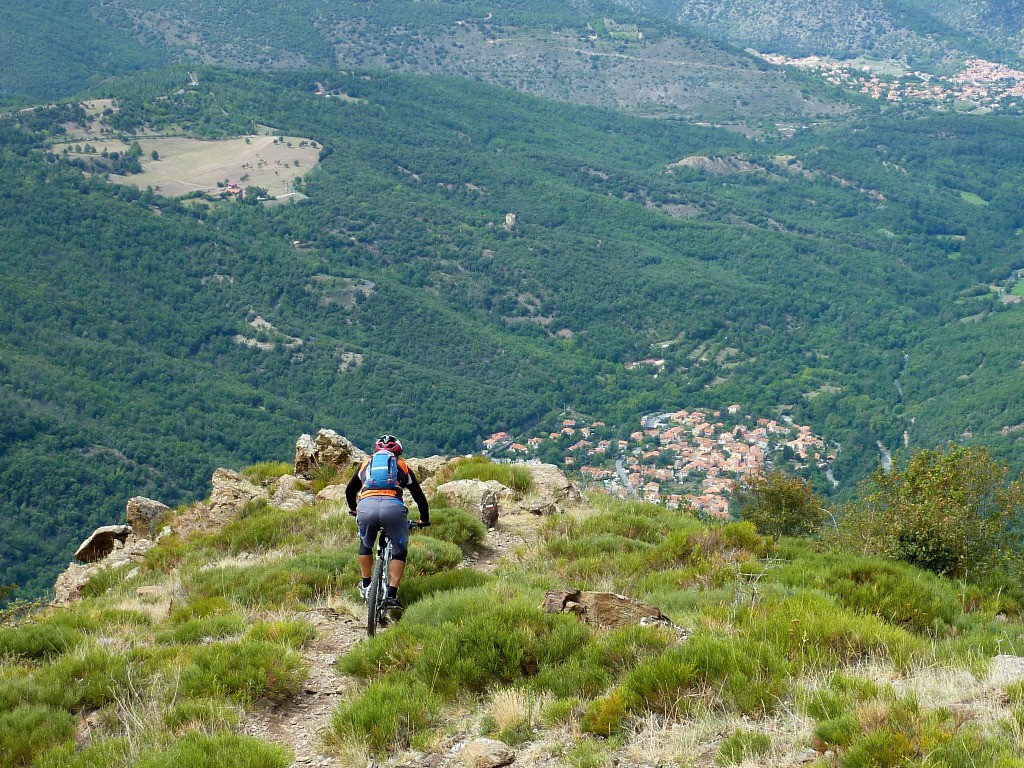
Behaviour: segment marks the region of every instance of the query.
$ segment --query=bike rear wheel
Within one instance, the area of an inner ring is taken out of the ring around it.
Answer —
[[[387,576],[384,569],[384,557],[379,552],[374,564],[367,600],[367,632],[370,637],[375,634],[377,627],[381,625],[385,613],[383,607],[387,592],[386,585]]]

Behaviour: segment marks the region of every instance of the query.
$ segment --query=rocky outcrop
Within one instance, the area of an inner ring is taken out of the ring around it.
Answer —
[[[671,627],[671,622],[657,608],[614,593],[559,590],[547,591],[542,608],[549,613],[571,613],[586,623],[602,629],[614,629],[638,624],[642,625],[659,624]]]
[[[314,503],[316,496],[306,488],[305,482],[293,475],[285,475],[279,479],[274,495],[270,499],[270,504],[284,510],[294,510],[309,506]]]
[[[167,518],[170,512],[170,508],[158,501],[139,496],[129,500],[126,508],[127,525],[131,528],[134,535],[141,538],[151,539],[156,537],[161,521]]]
[[[219,467],[214,473],[212,480],[212,491],[209,503],[210,514],[216,518],[228,516],[236,513],[246,504],[255,499],[267,499],[269,495],[267,490],[255,485],[239,473]]]
[[[330,465],[344,469],[365,459],[368,455],[350,441],[333,430],[321,428],[315,438],[305,433],[297,440],[294,466],[294,474],[306,478],[317,466]]]
[[[111,541],[111,547],[103,556],[86,564],[70,563],[67,569],[58,576],[54,588],[54,605],[65,605],[80,598],[84,587],[94,575],[105,569],[129,567],[142,561],[144,556],[152,547],[159,534],[153,539],[136,537],[128,526],[108,526],[96,530],[76,552],[76,557],[80,559],[90,554],[82,551],[90,542]]]
[[[488,527],[493,527],[501,513],[501,509],[511,505],[516,498],[515,491],[494,480],[488,481],[469,479],[445,483],[437,487],[437,493],[443,495],[455,506],[460,507],[478,515]]]
[[[456,765],[466,768],[498,768],[512,764],[515,759],[515,751],[505,743],[497,740],[483,738],[470,741],[456,756]]]
[[[533,481],[533,488],[526,503],[541,508],[547,504],[575,504],[582,501],[582,495],[559,468],[552,464],[531,464],[527,466]]]
[[[74,559],[87,563],[96,562],[104,558],[116,549],[122,548],[132,531],[131,527],[127,525],[113,525],[97,528],[78,548],[74,554]]]

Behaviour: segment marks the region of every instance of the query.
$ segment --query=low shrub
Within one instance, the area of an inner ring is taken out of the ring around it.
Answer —
[[[462,510],[448,507],[436,507],[431,504],[430,517],[431,525],[413,536],[425,536],[449,542],[463,548],[471,547],[482,542],[486,535],[486,527],[482,521]]]
[[[401,590],[403,603],[408,606],[436,593],[445,593],[462,589],[469,589],[486,585],[494,581],[494,575],[466,568],[458,568],[421,576],[412,575],[403,579]]]
[[[8,712],[0,712],[0,768],[15,768],[29,763],[35,756],[48,748],[73,739],[75,732],[76,720],[69,712],[38,704],[21,705]]]
[[[35,680],[46,694],[45,703],[71,710],[81,707],[96,709],[115,700],[116,695],[126,690],[130,680],[138,685],[140,676],[135,670],[130,672],[128,656],[123,652],[98,646],[83,646],[61,656],[38,671],[35,676]]]
[[[134,768],[286,768],[292,764],[293,756],[286,748],[251,737],[231,732],[223,732],[212,735],[189,733],[165,748],[143,753],[134,764]]]
[[[198,597],[222,597],[248,607],[278,608],[284,606],[298,606],[350,587],[357,580],[356,547],[355,543],[341,551],[304,554],[296,557],[248,567],[229,566],[196,572],[188,577],[187,588]]]
[[[748,760],[755,760],[770,751],[772,744],[772,739],[767,734],[750,731],[737,731],[721,741],[715,759],[716,764],[721,766],[738,764]]]
[[[414,536],[410,538],[407,571],[410,575],[427,576],[453,569],[463,561],[463,552],[457,545],[435,538]]]
[[[522,465],[510,464],[497,464],[482,456],[476,456],[459,461],[455,466],[450,479],[452,481],[474,479],[485,481],[494,480],[515,491],[518,496],[523,496],[533,489],[533,480],[528,468]]]
[[[221,700],[206,698],[193,698],[175,703],[162,714],[162,720],[164,727],[174,734],[178,734],[191,731],[200,731],[208,733],[235,727],[240,721],[238,710]]]
[[[288,462],[264,461],[242,469],[241,474],[252,483],[256,485],[264,485],[269,481],[278,479],[293,472],[293,465]]]
[[[306,621],[300,620],[281,620],[269,622],[259,622],[253,625],[246,634],[244,639],[254,641],[276,643],[296,650],[305,646],[316,637],[317,631],[314,625]]]
[[[123,766],[129,764],[130,746],[127,739],[119,738],[93,738],[79,748],[73,741],[66,742],[38,756],[32,764],[32,768],[111,768],[111,766]]]
[[[244,617],[233,615],[220,615],[187,621],[169,629],[156,633],[155,642],[162,645],[177,644],[195,644],[242,634],[246,623]]]
[[[320,511],[312,507],[295,510],[283,510],[270,506],[264,499],[247,505],[236,519],[230,521],[218,532],[207,538],[207,542],[218,550],[233,554],[244,552],[260,552],[306,541],[323,519]]]
[[[106,593],[128,580],[133,569],[128,562],[120,565],[104,567],[95,572],[82,587],[80,595],[84,598],[97,597]]]
[[[332,716],[332,735],[335,742],[357,741],[376,753],[405,748],[415,731],[427,727],[440,711],[442,700],[430,687],[408,672],[393,671],[369,684],[358,697],[339,706]]]
[[[195,649],[191,657],[191,664],[182,669],[179,686],[180,695],[196,698],[213,695],[228,697],[239,703],[249,704],[261,698],[275,703],[286,701],[297,693],[308,672],[308,668],[301,656],[276,644],[247,640],[239,642],[217,643]]]
[[[62,654],[82,644],[86,640],[80,632],[53,622],[47,621],[33,624],[25,624],[15,627],[0,627],[0,656],[8,655],[31,659],[48,658]]]
[[[230,613],[234,610],[233,604],[226,598],[219,596],[205,597],[195,598],[184,604],[175,607],[171,612],[168,618],[169,623],[176,626],[192,621]]]

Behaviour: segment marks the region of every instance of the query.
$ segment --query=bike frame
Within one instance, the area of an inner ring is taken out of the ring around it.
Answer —
[[[372,571],[371,580],[367,594],[367,634],[371,636],[375,635],[377,628],[387,624],[387,609],[384,604],[386,599],[389,582],[389,574],[393,551],[393,544],[383,528],[381,528],[378,540],[377,553]],[[419,528],[418,523],[409,520],[409,529]]]

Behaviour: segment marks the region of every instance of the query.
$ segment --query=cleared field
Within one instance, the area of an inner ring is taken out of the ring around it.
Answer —
[[[163,195],[173,197],[196,191],[216,194],[224,188],[217,185],[235,184],[240,187],[257,186],[267,189],[272,196],[292,195],[294,179],[305,175],[318,164],[319,148],[311,140],[299,137],[250,136],[220,140],[204,140],[176,137],[139,138],[143,173],[126,176],[111,175],[110,180],[116,183],[133,185],[142,188],[149,186]],[[116,140],[90,142],[100,153],[104,149],[121,152],[127,149],[123,142]],[[155,150],[159,159],[151,159]]]

